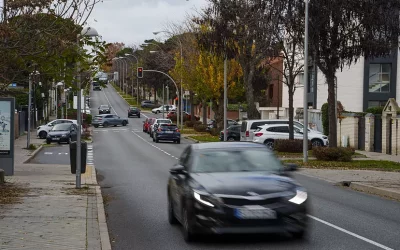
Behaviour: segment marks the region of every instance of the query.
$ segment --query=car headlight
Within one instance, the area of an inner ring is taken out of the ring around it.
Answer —
[[[194,198],[201,203],[205,205],[210,207],[214,207],[214,204],[210,203],[212,202],[207,201],[202,198],[203,195],[199,194],[198,192],[194,191]]]
[[[65,134],[62,135],[63,139],[64,138],[68,136]]]
[[[288,201],[299,205],[306,201],[308,197],[307,192],[303,189],[296,189],[296,195]]]

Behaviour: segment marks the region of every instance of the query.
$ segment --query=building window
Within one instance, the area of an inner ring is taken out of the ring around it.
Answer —
[[[390,82],[391,68],[391,64],[370,64],[369,73],[369,92],[372,93],[385,93],[390,92]]]
[[[387,101],[368,101],[368,108],[379,107],[384,107],[386,105]]]
[[[304,73],[299,73],[297,77],[297,85],[304,86]]]

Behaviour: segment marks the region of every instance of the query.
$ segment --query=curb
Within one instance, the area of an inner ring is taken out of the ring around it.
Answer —
[[[42,151],[43,145],[40,145],[30,156],[29,154],[29,158],[22,163],[24,164],[29,163],[29,161],[37,155],[40,151],[41,149]]]
[[[393,199],[400,200],[400,192],[393,191],[375,187],[359,183],[353,182],[350,183],[350,188],[355,189],[353,190],[361,191],[377,195],[382,196],[388,197]]]
[[[184,136],[184,138],[191,141],[195,143],[201,143],[197,140],[193,139],[189,137]]]
[[[101,245],[101,249],[104,250],[111,250],[111,246],[106,219],[103,200],[100,186],[98,185],[95,166],[92,166],[92,179],[95,180],[96,184],[95,188],[96,190],[97,209],[98,215],[98,220]]]

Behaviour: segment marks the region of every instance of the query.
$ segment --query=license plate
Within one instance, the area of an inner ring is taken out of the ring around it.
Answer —
[[[167,134],[172,134],[174,132],[172,131],[166,131]]]
[[[246,206],[248,207],[241,208],[237,208],[234,213],[237,218],[242,219],[275,219],[278,217],[277,216],[275,211],[268,208],[265,208],[261,206]]]
[[[52,140],[60,140],[60,138],[52,138]]]

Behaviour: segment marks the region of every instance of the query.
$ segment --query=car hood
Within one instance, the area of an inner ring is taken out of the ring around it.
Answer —
[[[49,131],[48,135],[53,136],[58,135],[62,135],[67,134],[70,132],[68,131]]]
[[[274,174],[259,172],[255,172],[251,173],[247,172],[233,172],[231,173],[206,173],[192,174],[192,178],[202,187],[205,188],[208,193],[222,195],[228,195],[249,196],[249,192],[255,193],[258,195],[262,195],[283,192],[293,190],[296,186],[292,179]]]

